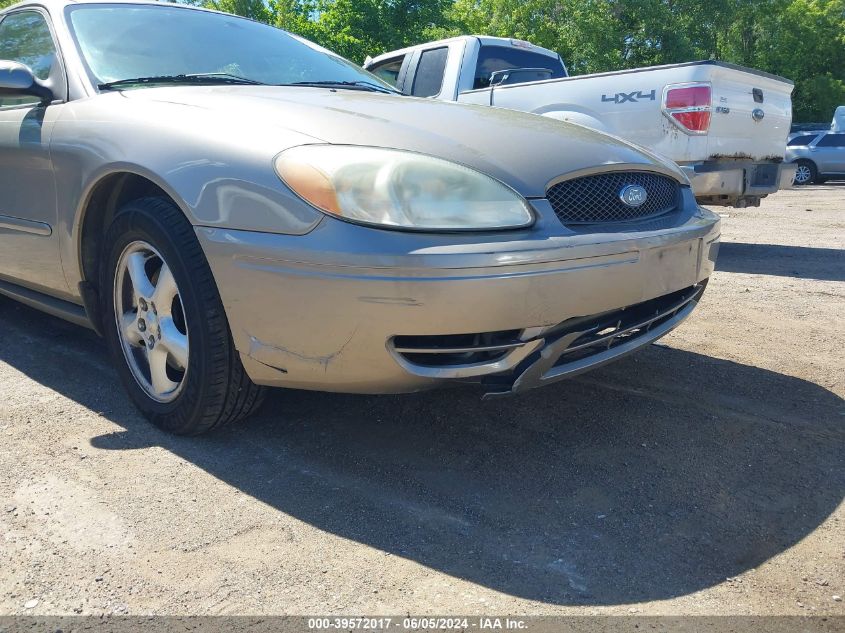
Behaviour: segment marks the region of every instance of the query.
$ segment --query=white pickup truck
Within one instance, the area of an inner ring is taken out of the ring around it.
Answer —
[[[479,36],[462,36],[398,50],[367,60],[364,67],[406,94],[525,111],[592,127],[641,145],[678,163],[687,173],[699,203],[742,207],[759,205],[761,197],[791,186],[796,166],[782,163],[792,116],[791,95],[794,83],[781,77],[718,61],[702,61],[571,77],[558,53],[518,40]]]

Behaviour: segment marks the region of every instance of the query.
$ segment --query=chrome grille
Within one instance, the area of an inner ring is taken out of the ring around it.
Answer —
[[[678,208],[680,199],[679,184],[673,178],[650,172],[610,172],[561,182],[550,187],[546,193],[555,213],[564,225],[595,224],[631,221],[654,217],[672,212]],[[639,185],[647,191],[647,200],[639,206],[630,206],[621,201],[620,194],[626,185]]]

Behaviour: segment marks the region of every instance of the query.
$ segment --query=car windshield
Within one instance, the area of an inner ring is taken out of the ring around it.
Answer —
[[[179,79],[184,83],[197,75],[207,83],[217,76],[222,83],[236,82],[270,84],[313,84],[354,88],[370,86],[380,90],[394,90],[376,77],[344,59],[279,29],[239,17],[187,8],[167,6],[120,4],[82,4],[68,7],[69,24],[92,79],[98,85],[140,78],[155,78],[166,84],[166,78]],[[131,84],[126,87],[154,85],[159,81]]]

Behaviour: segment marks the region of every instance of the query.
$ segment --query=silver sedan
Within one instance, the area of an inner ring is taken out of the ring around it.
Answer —
[[[692,312],[713,269],[719,241],[719,218],[696,205],[687,180],[676,166],[623,141],[588,129],[528,114],[403,97],[372,75],[323,49],[278,29],[233,16],[178,5],[51,0],[18,4],[0,14],[0,292],[88,327],[104,335],[129,396],[153,422],[174,433],[196,434],[246,416],[259,407],[265,386],[363,393],[410,392],[463,381],[478,382],[491,397],[542,386],[616,359],[666,334]]]

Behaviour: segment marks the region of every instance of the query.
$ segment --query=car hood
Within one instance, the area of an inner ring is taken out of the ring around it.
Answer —
[[[269,136],[274,129],[291,130],[320,142],[393,148],[424,153],[467,165],[503,181],[526,197],[543,197],[549,182],[567,174],[605,165],[623,164],[671,173],[682,183],[686,178],[673,164],[623,140],[577,125],[516,111],[359,91],[302,87],[238,86],[137,88],[122,94],[132,100],[147,100],[208,110],[227,118],[227,127],[239,119],[254,124],[259,120]]]

